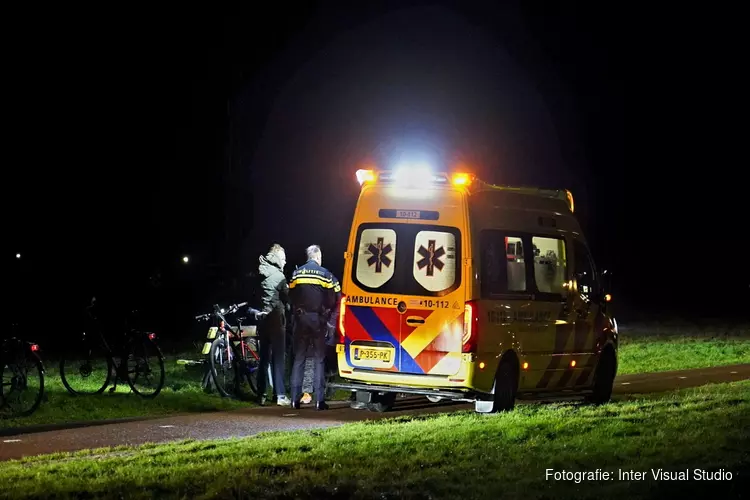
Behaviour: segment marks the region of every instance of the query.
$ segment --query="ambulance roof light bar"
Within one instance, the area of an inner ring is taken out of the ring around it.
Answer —
[[[418,169],[398,169],[394,171],[377,171],[369,169],[363,169],[357,170],[356,175],[357,180],[362,187],[366,182],[372,184],[376,182],[380,183],[408,185],[419,185],[423,186],[436,185],[444,185],[451,184],[458,187],[468,187],[475,180],[475,176],[471,174],[463,172],[457,172],[450,175],[444,172],[438,173],[433,173],[427,168],[422,168]]]

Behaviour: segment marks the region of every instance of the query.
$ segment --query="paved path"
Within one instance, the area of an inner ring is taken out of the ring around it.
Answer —
[[[150,442],[166,442],[187,439],[205,440],[248,436],[267,431],[325,428],[351,422],[407,415],[450,412],[459,409],[472,409],[473,405],[456,403],[434,404],[421,397],[406,397],[398,400],[393,411],[381,414],[367,411],[350,409],[347,402],[332,402],[330,411],[317,412],[310,406],[297,410],[273,406],[221,412],[181,415],[132,421],[107,422],[52,430],[26,429],[10,435],[5,431],[0,438],[0,461],[34,455],[122,445],[135,445]],[[618,376],[615,384],[614,399],[619,395],[658,392],[722,382],[736,381],[750,378],[750,364],[680,371]]]

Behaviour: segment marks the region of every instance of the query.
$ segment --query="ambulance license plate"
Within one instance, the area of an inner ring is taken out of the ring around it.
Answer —
[[[363,360],[381,361],[385,363],[391,363],[393,349],[364,348],[360,347],[354,347],[354,359],[358,361]]]

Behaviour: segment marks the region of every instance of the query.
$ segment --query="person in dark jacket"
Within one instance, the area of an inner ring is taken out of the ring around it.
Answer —
[[[259,322],[258,327],[260,363],[258,374],[258,388],[259,404],[265,404],[266,383],[269,361],[271,365],[273,387],[277,398],[277,404],[281,406],[290,406],[290,401],[286,394],[284,379],[285,370],[286,330],[286,311],[289,301],[289,288],[283,270],[286,263],[285,251],[279,244],[273,244],[266,256],[259,257],[259,274],[261,278],[261,291],[262,309],[258,316]]]
[[[338,316],[338,305],[341,289],[338,281],[331,272],[322,266],[322,253],[319,246],[312,245],[306,249],[308,262],[295,270],[289,283],[290,297],[295,325],[293,336],[294,350],[294,359],[291,380],[292,408],[300,408],[305,361],[307,356],[308,347],[312,345],[314,364],[313,385],[317,410],[324,410],[329,408],[325,401],[325,359],[327,339],[335,333],[335,326]]]

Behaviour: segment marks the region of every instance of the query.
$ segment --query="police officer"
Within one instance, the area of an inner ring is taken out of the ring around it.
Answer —
[[[325,358],[327,341],[334,335],[338,311],[337,305],[341,294],[340,284],[330,271],[322,266],[322,254],[319,245],[311,245],[306,251],[308,262],[295,270],[289,283],[290,299],[294,316],[294,331],[293,336],[294,358],[291,381],[292,407],[299,410],[305,363],[308,347],[311,343],[313,348],[314,370],[313,386],[317,410],[325,410],[329,408],[325,401]]]

